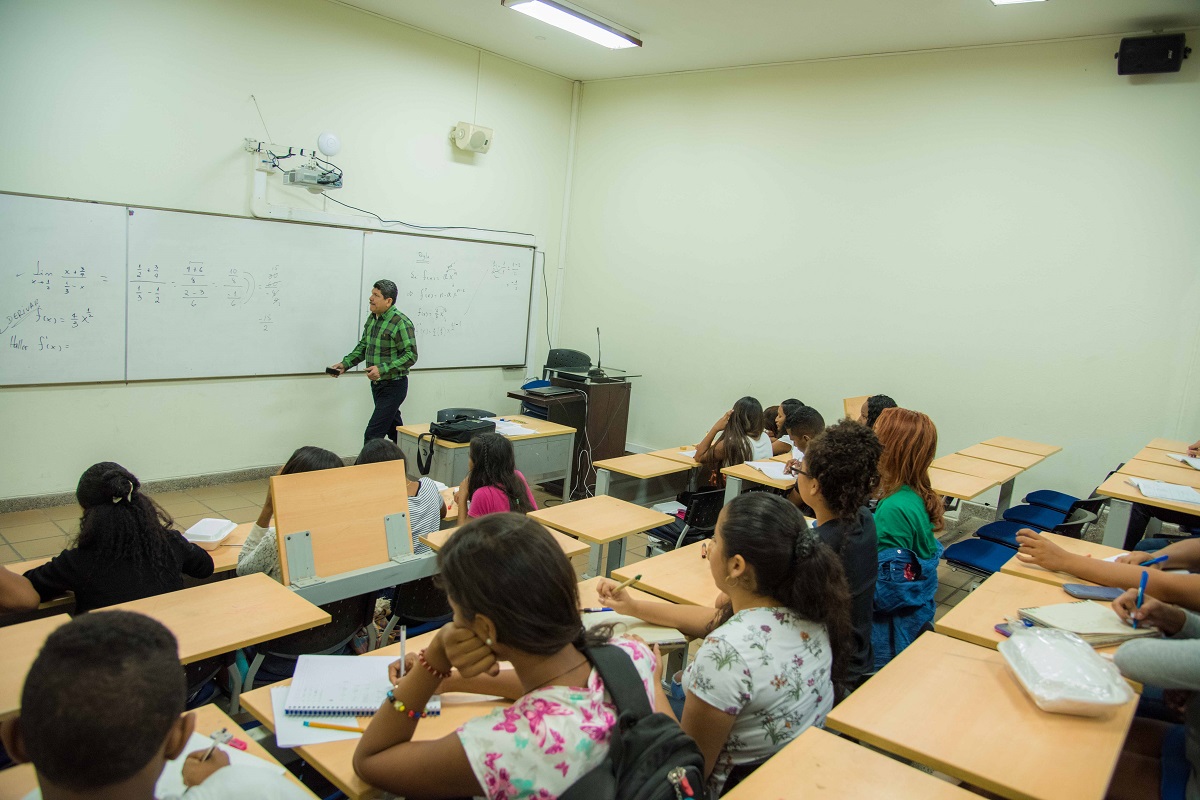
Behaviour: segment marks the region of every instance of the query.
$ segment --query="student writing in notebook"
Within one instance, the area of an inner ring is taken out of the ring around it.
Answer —
[[[25,576],[43,601],[71,592],[75,594],[77,613],[97,608],[182,589],[184,575],[204,579],[213,573],[213,561],[207,552],[186,540],[175,528],[171,517],[148,496],[142,493],[139,480],[121,465],[111,462],[101,462],[88,468],[79,479],[75,497],[83,509],[79,533],[72,544],[49,562],[26,572]]]
[[[793,450],[787,452],[799,451],[799,458],[789,459],[785,466],[787,471],[792,474],[796,474],[809,442],[826,428],[822,415],[816,409],[809,406],[802,406],[790,412],[784,423]]]
[[[773,455],[772,443],[766,432],[761,404],[756,398],[748,396],[739,399],[730,410],[715,422],[697,446],[694,458],[700,464],[709,468],[708,485],[723,483],[720,469],[750,461],[769,459]]]
[[[272,490],[268,488],[261,512],[238,555],[236,574],[240,576],[258,573],[266,573],[275,580],[282,582],[282,578],[277,537],[271,523],[273,512]],[[304,446],[297,449],[277,473],[283,475],[337,468],[343,466],[342,458],[328,450],[313,446]]]
[[[355,752],[354,769],[369,784],[401,796],[429,798],[480,796],[496,799],[556,797],[605,759],[616,710],[597,672],[591,666],[581,649],[608,641],[602,630],[583,632],[575,570],[548,532],[534,520],[512,513],[497,513],[470,521],[459,529],[438,554],[441,578],[455,613],[453,622],[443,627],[426,650],[410,655],[403,678],[393,664],[394,689],[372,719]],[[433,693],[460,690],[514,698],[513,705],[469,722],[454,733],[433,741],[412,741],[427,702]],[[667,708],[657,675],[659,657],[638,640],[618,636],[610,641],[629,655],[653,707]],[[511,663],[513,670],[498,671],[500,661]]]
[[[461,525],[469,519],[493,513],[510,511],[523,514],[537,509],[536,500],[523,474],[515,468],[515,454],[511,443],[502,434],[486,433],[472,437],[469,449],[468,473],[458,488],[458,520]]]
[[[873,646],[876,668],[881,668],[916,638],[924,625],[932,623],[936,605],[934,597],[938,586],[937,567],[943,549],[935,534],[944,528],[944,501],[931,487],[928,471],[937,449],[937,431],[931,419],[923,413],[901,408],[888,408],[880,414],[873,429],[883,449],[879,463],[880,483],[879,500],[875,513],[879,565],[873,629]]]
[[[1112,800],[1140,800],[1160,796],[1165,800],[1200,800],[1200,695],[1195,694],[1200,690],[1200,615],[1147,595],[1139,604],[1137,590],[1129,590],[1113,602],[1113,608],[1122,619],[1156,627],[1165,638],[1136,640],[1121,644],[1113,660],[1124,676],[1144,684],[1187,693],[1183,725],[1173,726],[1160,720],[1135,716],[1110,785],[1108,797]]]
[[[759,492],[738,495],[721,512],[706,558],[715,584],[728,598],[720,609],[663,602],[634,600],[612,580],[601,581],[598,598],[617,612],[676,629],[690,638],[704,638],[682,682],[687,689],[680,726],[695,739],[705,757],[708,797],[720,796],[811,725],[821,725],[843,687],[854,654],[850,618],[851,601],[843,568],[837,554],[807,527],[796,508],[777,495]]]
[[[185,677],[174,636],[162,624],[146,616],[122,611],[105,611],[80,616],[50,634],[24,681],[20,717],[0,725],[4,747],[15,760],[34,764],[39,786],[23,800],[155,800],[155,785],[168,761],[181,756],[196,725],[193,714],[184,714]],[[229,765],[229,757],[217,748],[203,761],[204,751],[190,752],[182,768],[187,800],[301,800],[311,796],[273,770]]]

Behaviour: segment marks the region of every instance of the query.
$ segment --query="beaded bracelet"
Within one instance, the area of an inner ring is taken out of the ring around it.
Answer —
[[[416,719],[429,717],[440,716],[440,705],[437,709],[429,711],[417,711],[407,709],[403,701],[397,699],[394,694],[394,690],[389,690],[387,694],[387,699],[391,702],[394,709],[398,712],[405,713],[410,719]]]
[[[418,651],[418,662],[428,671],[436,677],[443,680],[451,677],[452,673],[450,672],[442,672],[434,668],[427,660],[425,654],[425,650]]]

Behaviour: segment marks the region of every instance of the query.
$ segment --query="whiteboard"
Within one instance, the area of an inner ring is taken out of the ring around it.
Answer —
[[[124,380],[125,354],[124,304],[126,228],[124,207],[0,194],[0,344],[0,385],[117,381]]]
[[[317,373],[349,350],[357,336],[362,267],[362,231],[299,224],[133,208],[129,217],[128,284],[128,380]]]
[[[367,312],[366,297],[372,284],[381,279],[393,280],[398,286],[397,307],[413,321],[416,333],[418,356],[417,369],[459,367],[524,365],[526,358],[534,264],[532,247],[413,236],[383,232],[366,232],[363,256],[363,299],[360,306],[360,318],[365,320]]]

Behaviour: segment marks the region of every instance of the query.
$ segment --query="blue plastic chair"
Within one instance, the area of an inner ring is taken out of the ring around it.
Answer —
[[[949,565],[984,577],[989,576],[999,571],[1014,556],[1014,549],[996,542],[973,538],[956,543],[945,550],[944,557]]]
[[[1016,536],[1017,532],[1025,526],[1020,523],[1000,520],[982,526],[975,532],[975,536],[982,540],[994,542],[1014,549],[1018,547]]]
[[[1024,504],[1007,509],[1002,516],[1004,520],[1044,531],[1051,531],[1056,527],[1062,524],[1067,518],[1067,514],[1044,507]]]
[[[1065,515],[1069,515],[1073,507],[1080,499],[1070,495],[1052,490],[1036,490],[1026,495],[1022,502],[1060,512]]]

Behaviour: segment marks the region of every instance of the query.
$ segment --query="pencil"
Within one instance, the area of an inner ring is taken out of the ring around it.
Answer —
[[[638,574],[633,577],[623,582],[613,589],[610,594],[614,594],[629,587],[634,583],[642,578],[642,574]]]
[[[335,724],[318,722],[307,720],[303,722],[305,727],[350,732],[362,733],[363,729],[359,727],[355,727]]]

